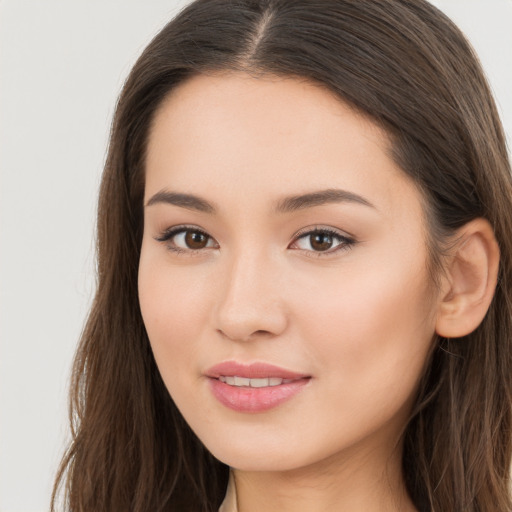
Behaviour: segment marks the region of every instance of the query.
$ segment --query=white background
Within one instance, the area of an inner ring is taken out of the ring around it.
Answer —
[[[188,0],[44,0],[0,0],[0,396],[0,512],[42,512],[47,510],[52,480],[67,438],[67,390],[72,356],[94,291],[94,222],[96,197],[115,100],[131,66],[147,43]],[[439,0],[434,2],[458,23],[477,49],[495,92],[510,142],[512,131],[512,0]]]

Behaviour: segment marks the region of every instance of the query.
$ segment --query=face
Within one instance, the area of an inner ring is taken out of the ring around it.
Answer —
[[[140,306],[155,358],[169,393],[191,428],[215,456],[232,467],[249,470],[288,470],[359,453],[386,451],[395,443],[405,423],[434,333],[436,301],[431,292],[427,263],[426,232],[420,192],[388,156],[388,141],[383,131],[321,87],[296,80],[275,77],[253,78],[243,74],[229,73],[195,77],[174,90],[158,111],[150,135],[147,155],[144,232],[139,272]]]

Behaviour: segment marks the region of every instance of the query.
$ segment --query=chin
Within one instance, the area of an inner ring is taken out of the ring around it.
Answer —
[[[299,452],[296,446],[287,447],[280,443],[271,443],[265,444],[260,439],[250,443],[245,439],[238,443],[229,442],[221,446],[218,442],[211,445],[205,444],[206,448],[211,452],[213,456],[223,463],[238,470],[245,471],[257,471],[261,472],[272,471],[288,471],[307,466],[315,462],[315,457],[310,456],[306,453]]]
[[[222,462],[232,468],[246,472],[269,472],[273,471],[278,472],[288,471],[296,469],[304,466],[299,461],[293,460],[289,461],[286,457],[282,456],[276,457],[275,452],[272,457],[262,456],[262,453],[256,454],[252,453],[238,454],[231,453],[224,457],[219,457],[214,454],[215,457]]]

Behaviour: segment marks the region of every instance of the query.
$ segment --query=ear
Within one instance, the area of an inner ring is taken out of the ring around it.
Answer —
[[[436,333],[443,337],[452,338],[464,336],[475,330],[483,320],[491,303],[497,282],[499,262],[499,248],[492,228],[489,222],[481,217],[464,225],[455,236],[457,241],[452,253],[449,258],[443,278],[436,320]]]

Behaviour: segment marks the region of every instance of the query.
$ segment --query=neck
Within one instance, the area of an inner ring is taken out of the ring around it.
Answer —
[[[264,510],[268,512],[332,512],[342,510],[346,512],[412,512],[416,511],[407,493],[402,475],[400,454],[377,458],[375,452],[364,455],[351,456],[347,454],[338,454],[328,459],[299,469],[278,472],[234,470],[234,474],[239,512],[254,512]]]

